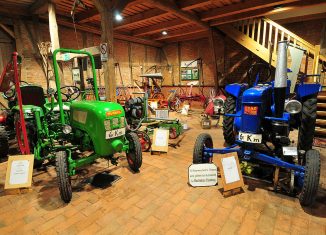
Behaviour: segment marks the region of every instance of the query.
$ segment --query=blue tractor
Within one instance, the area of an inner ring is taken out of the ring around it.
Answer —
[[[224,139],[228,147],[222,148],[213,148],[213,142],[210,134],[202,133],[197,137],[193,154],[193,164],[212,162],[213,154],[222,154],[236,152],[241,162],[254,165],[262,169],[268,168],[273,172],[272,176],[275,190],[285,190],[293,195],[298,195],[301,206],[309,206],[313,204],[318,190],[320,174],[320,153],[312,148],[317,108],[317,93],[321,90],[321,85],[317,83],[304,83],[303,79],[295,85],[294,93],[290,93],[291,81],[287,79],[287,49],[289,45],[287,41],[280,41],[278,47],[277,64],[275,74],[275,81],[269,82],[259,81],[262,74],[272,74],[268,66],[256,65],[251,67],[250,72],[256,70],[256,81],[252,84],[232,84],[225,86],[228,96],[224,106],[225,114],[223,122],[223,131]],[[298,142],[296,147],[290,137],[290,131],[294,129],[298,129]]]

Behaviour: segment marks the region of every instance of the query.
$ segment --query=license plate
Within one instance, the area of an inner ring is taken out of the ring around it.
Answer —
[[[261,143],[262,141],[262,134],[255,134],[239,132],[239,140],[244,142],[253,143]]]
[[[121,136],[125,134],[125,128],[121,128],[119,129],[118,129],[110,131],[106,131],[106,139],[109,139]]]
[[[297,147],[283,147],[283,155],[286,156],[297,156],[298,154]]]

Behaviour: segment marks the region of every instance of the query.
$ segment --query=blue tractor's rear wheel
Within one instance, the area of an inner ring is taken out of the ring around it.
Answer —
[[[308,150],[306,153],[306,157],[305,172],[303,186],[300,194],[299,197],[300,204],[303,206],[311,206],[314,202],[316,197],[319,184],[320,172],[320,155],[318,151],[316,150]]]
[[[231,145],[235,143],[236,137],[234,129],[234,117],[228,116],[224,116],[223,119],[223,133],[224,139],[227,145]],[[227,98],[224,105],[224,112],[227,114],[234,114],[236,111],[236,98],[230,95]]]
[[[212,139],[210,135],[205,133],[202,133],[197,137],[194,148],[193,157],[193,164],[207,163],[211,162],[211,156],[208,155],[204,153],[204,147],[211,148],[213,148],[213,143]]]

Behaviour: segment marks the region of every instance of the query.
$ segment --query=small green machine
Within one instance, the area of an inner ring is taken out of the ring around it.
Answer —
[[[89,52],[69,49],[58,49],[53,52],[53,62],[57,92],[50,92],[51,98],[51,102],[46,102],[42,105],[36,105],[23,106],[25,119],[36,126],[36,130],[28,138],[30,143],[34,148],[34,154],[36,162],[42,162],[46,159],[55,160],[59,189],[62,200],[67,203],[71,201],[72,195],[72,189],[70,177],[76,174],[76,168],[90,164],[98,158],[104,158],[110,160],[112,164],[117,164],[118,158],[113,156],[116,153],[126,152],[127,159],[129,166],[133,171],[137,172],[142,164],[142,152],[140,143],[136,134],[131,132],[126,133],[126,126],[125,113],[123,107],[117,103],[100,101],[98,90],[94,58]],[[93,89],[95,100],[77,100],[81,93],[80,89],[75,86],[65,86],[61,87],[57,61],[57,57],[58,53],[69,53],[86,55],[90,60],[92,68],[93,80]]]

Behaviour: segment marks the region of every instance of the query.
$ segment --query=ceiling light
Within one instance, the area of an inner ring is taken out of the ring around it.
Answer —
[[[118,21],[122,21],[123,19],[122,15],[120,13],[116,13],[115,16],[115,20]]]
[[[164,36],[168,34],[168,32],[164,30],[163,32],[162,30],[162,35],[164,35]]]

